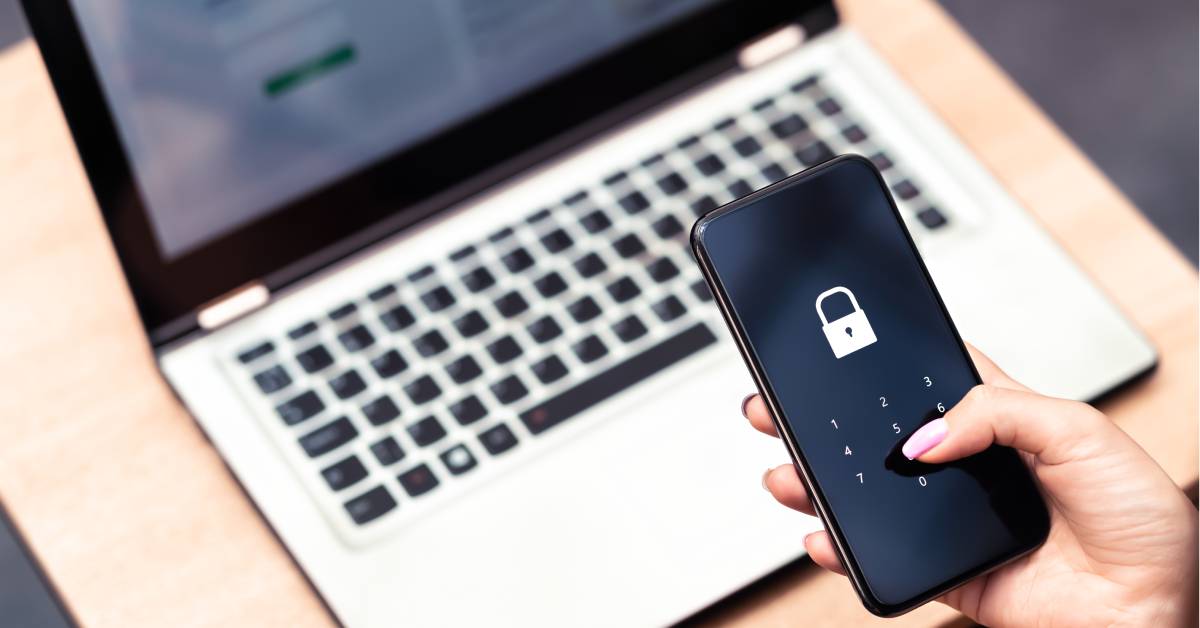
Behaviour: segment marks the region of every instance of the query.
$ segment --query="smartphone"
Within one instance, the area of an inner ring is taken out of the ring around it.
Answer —
[[[981,381],[881,176],[869,160],[848,154],[805,171],[706,214],[692,227],[692,245],[698,262],[855,589],[869,612],[883,616],[900,615],[975,577],[1038,548],[1049,532],[1049,514],[1029,471],[1014,450],[997,446],[952,464],[932,465],[906,459],[899,448],[919,426],[942,415]]]

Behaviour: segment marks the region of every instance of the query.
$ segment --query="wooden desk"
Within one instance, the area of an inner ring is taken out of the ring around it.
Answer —
[[[0,293],[6,296],[0,312],[0,381],[5,393],[0,401],[5,437],[0,440],[0,494],[74,613],[88,626],[329,625],[330,619],[296,567],[158,375],[36,49],[26,42],[0,56]],[[1197,274],[1094,167],[930,0],[845,0],[846,19],[862,32],[1151,337],[1162,353],[1162,365],[1153,376],[1103,405],[1182,485],[1197,478]],[[841,625],[873,622],[841,579],[800,563],[704,617],[704,621],[762,625]],[[933,604],[889,625],[924,625],[957,621],[955,613]]]

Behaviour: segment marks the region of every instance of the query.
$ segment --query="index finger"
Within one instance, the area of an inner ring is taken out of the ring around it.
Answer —
[[[759,431],[771,436],[778,436],[778,434],[767,407],[761,396],[756,393],[747,398],[743,405],[743,413],[753,427]]]

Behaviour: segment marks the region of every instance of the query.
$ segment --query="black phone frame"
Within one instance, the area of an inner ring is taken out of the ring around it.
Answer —
[[[908,612],[982,575],[1034,551],[1044,542],[1046,535],[1029,547],[1019,547],[1012,552],[952,578],[903,602],[891,604],[882,601],[871,591],[819,484],[815,482],[812,470],[801,453],[789,424],[782,420],[782,407],[768,380],[739,320],[733,311],[724,287],[715,271],[703,241],[705,230],[714,219],[753,204],[759,200],[805,181],[848,162],[856,162],[870,169],[887,200],[897,227],[901,230],[970,370],[976,384],[984,383],[923,260],[882,175],[870,160],[858,154],[844,154],[790,176],[755,192],[706,213],[695,222],[690,234],[692,250],[722,316],[754,381],[770,412],[771,419],[780,437],[784,442],[818,516],[829,533],[839,559],[864,607],[873,614],[882,617],[894,617]]]

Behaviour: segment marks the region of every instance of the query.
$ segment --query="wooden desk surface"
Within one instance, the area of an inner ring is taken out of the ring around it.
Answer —
[[[296,567],[158,375],[36,48],[25,42],[0,56],[0,288],[6,300],[0,311],[0,383],[6,392],[0,400],[5,437],[0,440],[0,494],[77,618],[87,625],[329,625],[330,619]],[[936,5],[928,0],[844,0],[844,16],[882,53],[1150,337],[1163,354],[1160,368],[1150,378],[1103,404],[1103,408],[1183,485],[1197,478],[1197,275],[1193,269]],[[800,563],[705,616],[705,622],[756,625],[839,625],[874,622],[841,579]],[[890,625],[926,625],[957,621],[954,612],[931,604]]]

